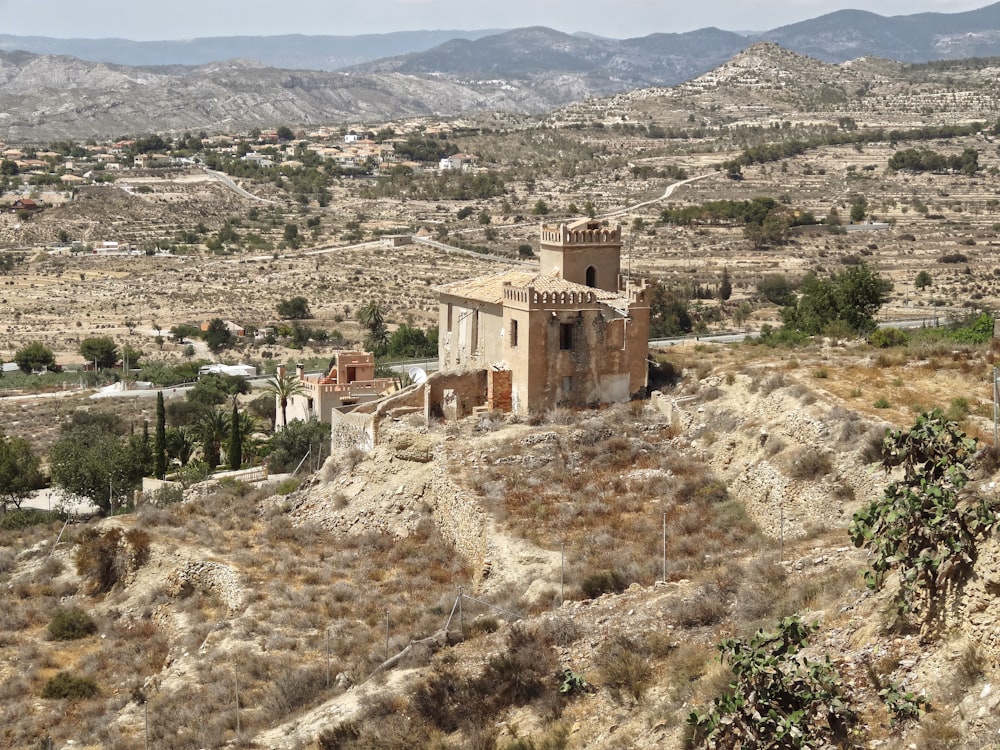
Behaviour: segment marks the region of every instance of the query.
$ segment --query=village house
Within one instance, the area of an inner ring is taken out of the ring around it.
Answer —
[[[473,169],[477,160],[476,156],[469,154],[461,153],[457,153],[441,159],[439,163],[439,170],[444,171],[454,170],[457,171],[468,171]]]
[[[246,332],[244,327],[232,321],[227,320],[223,322],[227,331],[234,336],[241,337],[245,336]],[[203,332],[207,332],[211,325],[211,321],[206,321],[201,323],[200,328]]]
[[[582,406],[625,401],[646,391],[650,290],[645,281],[635,283],[621,274],[621,226],[607,227],[594,220],[584,220],[541,227],[540,270],[520,269],[439,286],[439,368],[444,374],[487,370],[488,407],[523,414],[537,413],[559,405]],[[459,407],[456,413],[467,413],[474,404]]]
[[[288,399],[286,410],[288,420],[308,421],[312,417],[324,423],[331,423],[332,411],[376,400],[393,391],[397,385],[394,378],[375,378],[375,359],[372,353],[358,351],[342,351],[337,353],[327,375],[307,376],[302,365],[297,366],[297,378],[302,388],[302,393],[291,395]],[[280,399],[276,398],[278,418],[280,422],[281,409]],[[287,375],[282,365],[277,372],[280,379]]]

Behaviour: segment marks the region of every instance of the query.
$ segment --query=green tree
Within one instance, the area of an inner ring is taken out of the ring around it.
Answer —
[[[8,507],[20,508],[21,504],[32,492],[45,486],[45,480],[40,469],[40,462],[27,441],[18,437],[8,437],[0,428],[0,511],[5,513]]]
[[[299,246],[299,229],[297,224],[291,223],[287,223],[284,228],[283,235],[283,239],[288,246],[294,249]]]
[[[225,323],[221,318],[213,318],[210,322],[204,337],[207,344],[212,351],[218,351],[230,345],[232,341],[232,335]]]
[[[532,215],[547,215],[550,210],[548,205],[543,199],[539,199],[535,204],[532,210]]]
[[[195,443],[187,429],[180,427],[169,427],[166,432],[166,438],[165,442],[167,454],[171,459],[176,459],[182,467],[186,466],[194,453]]]
[[[114,415],[83,415],[78,412],[61,427],[59,436],[49,450],[49,465],[53,482],[69,492],[86,497],[106,512],[126,505],[133,490],[140,486],[142,478],[150,468],[144,462],[144,455],[149,449],[141,445],[141,437],[137,435],[129,437],[120,434],[120,424]]]
[[[40,370],[52,368],[55,364],[55,358],[52,350],[46,347],[39,342],[33,342],[23,347],[15,352],[14,361],[23,372],[29,374],[35,370]]]
[[[893,285],[862,262],[829,279],[822,279],[811,273],[801,283],[797,300],[787,305],[781,312],[785,327],[808,335],[816,335],[838,320],[853,333],[863,335],[871,333],[876,327],[875,315],[888,298]]]
[[[105,369],[114,367],[118,360],[119,354],[116,344],[110,337],[104,336],[86,338],[80,342],[79,349],[80,353],[88,363],[94,363],[97,368]]]
[[[312,318],[307,298],[303,296],[296,296],[289,299],[279,302],[276,309],[280,317],[284,319],[300,320]]]
[[[243,440],[241,429],[242,425],[236,399],[234,397],[228,432],[228,436],[227,459],[230,470],[239,470],[242,464]]]
[[[269,442],[269,469],[276,472],[293,471],[302,459],[311,451],[313,456],[329,447],[331,426],[312,418],[305,422],[296,420],[272,436]]]
[[[163,394],[162,390],[157,392],[156,417],[156,423],[154,437],[153,461],[154,471],[154,475],[161,480],[166,475],[167,459],[166,422],[166,415]]]
[[[857,223],[863,221],[868,211],[868,203],[866,197],[861,195],[852,195],[850,201],[851,206],[850,215],[850,219],[852,223]]]
[[[920,270],[917,275],[914,282],[915,287],[919,290],[923,290],[928,286],[932,286],[932,276],[925,270]]]
[[[389,336],[386,347],[385,356],[391,359],[399,359],[425,357],[436,357],[438,348],[438,331],[435,326],[425,333],[424,331],[406,324],[402,324]]]
[[[723,270],[722,279],[719,288],[719,298],[721,301],[725,301],[729,300],[732,294],[732,285],[728,269],[728,267],[724,267]]]
[[[305,387],[297,375],[286,372],[276,374],[270,379],[265,387],[265,393],[273,396],[280,408],[281,418],[281,425],[283,429],[288,427],[287,414],[287,407],[289,399],[295,395],[302,395],[305,391]]]
[[[289,141],[294,139],[294,134],[290,127],[283,125],[277,128],[276,132],[277,138],[281,141]]]
[[[687,301],[679,296],[662,284],[658,284],[654,286],[650,304],[650,335],[654,337],[673,336],[682,335],[690,332],[694,326],[688,308]]]
[[[757,283],[758,293],[767,301],[777,305],[783,306],[791,303],[794,299],[794,289],[792,285],[784,275],[780,274],[765,274]]]
[[[237,394],[245,394],[250,392],[250,386],[245,377],[214,373],[201,376],[193,388],[189,390],[186,397],[188,401],[206,407],[214,407],[225,403],[228,399]]]

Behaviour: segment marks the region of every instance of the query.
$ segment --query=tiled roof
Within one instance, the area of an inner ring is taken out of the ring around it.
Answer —
[[[492,275],[454,282],[436,288],[441,293],[497,305],[501,304],[504,298],[503,288],[506,283],[519,288],[533,287],[536,291],[546,293],[573,292],[590,292],[594,294],[597,301],[608,302],[624,298],[620,294],[567,281],[553,275],[543,274],[530,270],[513,270]]]

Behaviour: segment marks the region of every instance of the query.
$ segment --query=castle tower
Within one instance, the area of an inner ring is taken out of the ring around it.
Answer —
[[[618,293],[622,242],[620,225],[606,227],[596,220],[584,219],[569,223],[561,223],[554,225],[543,225],[541,232],[540,251],[541,270],[542,274],[555,275],[570,282]]]

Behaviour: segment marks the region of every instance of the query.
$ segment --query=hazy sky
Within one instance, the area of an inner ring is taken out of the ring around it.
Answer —
[[[922,12],[959,12],[989,5],[988,0],[873,0],[869,1],[811,0],[549,0],[381,0],[370,2],[335,0],[296,0],[282,4],[269,0],[168,0],[154,3],[147,0],[45,0],[26,4],[19,0],[0,0],[0,33],[60,37],[151,39],[186,39],[209,36],[284,34],[288,33],[348,35],[418,29],[464,29],[513,28],[540,24],[568,32],[581,31],[621,38],[660,32],[681,32],[709,26],[735,31],[770,29],[839,9],[857,8],[885,15],[901,15]]]

